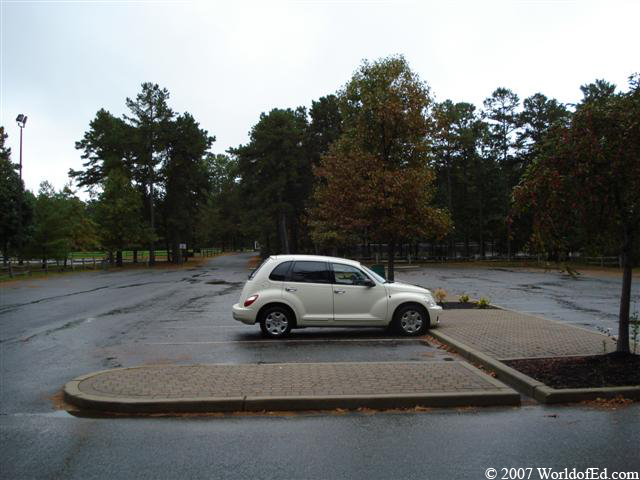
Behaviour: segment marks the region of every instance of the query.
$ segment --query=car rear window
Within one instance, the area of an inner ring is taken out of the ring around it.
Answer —
[[[270,258],[268,258],[264,260],[263,261],[256,269],[252,271],[248,278],[250,280],[252,280],[261,268],[267,263]]]
[[[289,261],[280,264],[274,268],[269,277],[270,280],[275,281],[284,281],[287,274],[293,262]]]
[[[328,266],[325,262],[305,261],[296,261],[293,266],[287,278],[288,281],[310,283],[331,283],[330,274]]]

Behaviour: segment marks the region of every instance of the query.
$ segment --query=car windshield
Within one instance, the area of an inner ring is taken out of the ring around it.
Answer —
[[[365,266],[361,264],[361,267],[365,272],[371,276],[377,281],[381,283],[388,283],[387,280],[382,277]]]

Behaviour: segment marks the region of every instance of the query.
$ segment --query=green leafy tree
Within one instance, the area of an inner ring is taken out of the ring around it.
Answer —
[[[97,227],[90,214],[86,203],[76,196],[76,192],[72,190],[71,185],[67,185],[57,195],[62,209],[64,210],[66,218],[66,234],[70,247],[70,252],[75,251],[92,250],[99,244],[98,240]]]
[[[31,223],[33,214],[32,207],[22,181],[19,176],[16,166],[11,161],[11,153],[10,148],[5,147],[5,140],[7,136],[4,132],[4,127],[0,127],[0,244],[3,254],[3,261],[6,265],[12,253],[17,253],[18,247],[23,244],[25,235]]]
[[[570,113],[566,106],[554,99],[550,99],[541,93],[537,93],[523,100],[523,109],[519,114],[519,122],[520,129],[517,133],[516,172],[518,178],[522,175],[537,153],[542,144],[544,137],[553,125],[560,123],[564,124],[570,119]]]
[[[483,103],[484,107],[483,115],[489,126],[489,138],[490,144],[496,153],[496,156],[507,170],[506,173],[510,173],[508,169],[513,163],[514,149],[516,145],[515,136],[517,130],[519,126],[519,118],[518,109],[520,104],[518,95],[509,89],[502,87],[495,90]]]
[[[215,138],[209,136],[207,131],[200,129],[199,125],[190,114],[186,113],[177,117],[173,126],[168,140],[167,159],[162,170],[164,181],[165,193],[162,204],[164,221],[166,226],[165,238],[169,239],[174,264],[181,262],[181,256],[179,248],[179,243],[193,243],[194,236],[199,213],[206,202],[209,187],[207,166],[205,156]]]
[[[99,227],[99,235],[102,246],[110,252],[116,252],[116,262],[119,267],[123,265],[122,251],[131,246],[138,245],[146,239],[150,233],[140,221],[143,205],[142,197],[139,191],[133,186],[127,173],[121,170],[113,169],[105,179],[102,190],[94,207],[96,221]]]
[[[450,255],[454,248],[455,242],[463,241],[465,245],[465,255],[470,256],[469,242],[473,238],[481,244],[481,252],[484,252],[484,236],[487,213],[494,204],[491,197],[493,190],[492,185],[495,181],[495,177],[485,173],[486,166],[479,154],[479,148],[485,126],[475,112],[475,106],[466,102],[454,103],[449,100],[435,105],[433,112],[435,124],[433,135],[433,161],[437,176],[438,192],[436,197],[438,204],[447,208],[451,214],[455,229],[450,235]]]
[[[550,99],[539,92],[523,100],[523,109],[519,114],[519,129],[516,135],[516,149],[514,157],[513,172],[514,178],[520,179],[535,157],[539,155],[544,145],[545,137],[554,125],[566,125],[570,118],[571,114],[565,106],[554,99]],[[510,226],[512,244],[515,251],[526,248],[532,233],[532,219],[530,215],[524,214],[515,217],[510,215],[506,222]]]
[[[246,213],[243,204],[238,178],[238,168],[237,159],[224,154],[209,154],[206,159],[209,188],[209,195],[198,216],[200,220],[196,226],[196,236],[200,244],[217,245],[224,251],[230,248],[234,250],[248,241],[256,238],[259,233],[250,222],[245,221]]]
[[[520,103],[518,95],[509,89],[500,86],[483,103],[484,109],[482,115],[488,127],[484,139],[485,144],[484,154],[491,157],[490,161],[496,161],[500,167],[500,173],[499,177],[502,181],[497,194],[502,197],[501,210],[502,225],[506,227],[502,232],[495,232],[498,236],[506,239],[507,255],[511,259],[511,237],[510,224],[505,223],[509,209],[509,197],[511,190],[518,182],[520,173],[517,167],[516,152],[516,134],[519,127],[519,115],[518,110]]]
[[[305,130],[307,126],[307,116],[304,108],[292,109],[273,109],[267,114],[261,114],[259,122],[251,129],[249,143],[229,151],[237,157],[241,189],[247,211],[247,217],[251,218],[261,233],[260,237],[266,254],[275,248],[279,253],[288,253],[299,250],[298,237],[299,215],[309,194],[310,182],[305,181],[305,177],[311,177],[311,168],[309,158],[305,153],[303,143]]]
[[[328,152],[330,145],[338,139],[342,132],[342,117],[340,111],[339,100],[336,95],[331,94],[323,97],[316,101],[312,101],[312,105],[309,111],[310,120],[305,132],[305,144],[311,159],[312,165],[318,165],[322,155]]]
[[[41,183],[34,205],[34,224],[31,231],[30,240],[26,250],[28,257],[41,259],[43,268],[47,268],[47,259],[64,260],[72,248],[72,244],[67,223],[67,212],[62,195],[54,189],[50,183],[45,181]]]
[[[449,218],[444,212],[431,207],[434,175],[428,166],[429,146],[427,139],[431,132],[432,123],[427,111],[432,103],[428,88],[410,68],[403,56],[393,56],[370,63],[365,61],[339,94],[343,125],[343,132],[339,140],[335,142],[316,170],[319,181],[315,194],[316,208],[312,210],[312,217],[321,235],[330,231],[356,234],[365,227],[373,239],[388,242],[389,277],[393,282],[395,250],[399,240],[425,235],[439,237],[449,229]]]
[[[617,94],[611,84],[601,81],[582,87],[585,99],[578,105],[569,125],[556,125],[546,140],[540,152],[528,170],[522,183],[514,191],[515,209],[519,212],[531,212],[534,220],[534,240],[540,249],[547,250],[552,248],[566,250],[573,247],[572,243],[578,239],[583,246],[594,245],[604,248],[618,247],[623,269],[623,278],[620,305],[617,349],[621,352],[629,352],[629,313],[633,258],[640,226],[640,189],[637,182],[640,176],[640,92],[639,75],[631,76],[630,91]]]
[[[65,186],[62,190],[56,191],[50,182],[41,182],[38,194],[33,201],[34,219],[33,224],[29,231],[28,243],[26,247],[26,256],[32,258],[38,258],[42,260],[43,268],[47,268],[47,260],[54,259],[66,263],[70,253],[74,251],[94,248],[98,244],[96,227],[89,214],[86,204],[76,196],[69,186]]]
[[[155,234],[155,212],[157,172],[158,166],[166,159],[169,134],[175,114],[168,105],[169,93],[167,89],[160,88],[157,84],[147,82],[142,84],[142,90],[135,99],[127,98],[126,103],[131,113],[124,118],[135,128],[136,136],[136,141],[134,178],[146,186],[145,197],[148,209],[148,219],[151,230]],[[155,261],[155,237],[152,237],[149,246],[149,264],[153,265]]]
[[[112,170],[127,171],[133,173],[136,167],[135,162],[136,137],[135,130],[122,119],[115,117],[104,109],[100,109],[96,114],[95,118],[90,122],[90,127],[81,140],[75,143],[76,149],[83,151],[82,157],[85,161],[81,170],[69,169],[69,175],[79,187],[86,188],[93,193],[96,187],[101,186]]]

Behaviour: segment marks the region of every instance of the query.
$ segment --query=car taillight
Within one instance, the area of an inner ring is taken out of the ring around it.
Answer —
[[[257,294],[253,295],[252,295],[245,300],[244,305],[246,307],[250,306],[252,304],[257,300],[258,296]]]

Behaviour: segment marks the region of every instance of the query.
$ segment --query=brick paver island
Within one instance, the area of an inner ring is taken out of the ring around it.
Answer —
[[[264,396],[363,395],[405,393],[474,391],[495,391],[505,387],[487,376],[478,374],[477,370],[469,368],[464,362],[387,362],[381,363],[339,363],[283,364],[205,365],[181,366],[147,366],[109,371],[97,374],[80,382],[79,389],[88,394],[118,397],[185,398]]]
[[[612,352],[616,347],[615,342],[605,335],[579,327],[530,315],[502,309],[463,309],[459,310],[445,310],[440,316],[440,324],[437,331],[492,357],[501,360],[521,358],[569,356],[580,355],[594,355]]]

